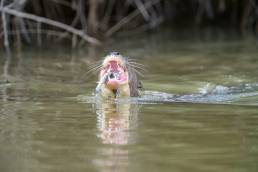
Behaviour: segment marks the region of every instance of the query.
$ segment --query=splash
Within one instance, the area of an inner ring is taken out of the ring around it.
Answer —
[[[156,91],[148,90],[143,92],[141,97],[133,98],[121,98],[104,100],[100,97],[93,94],[89,96],[80,95],[76,98],[80,101],[86,103],[97,103],[103,101],[107,101],[110,103],[123,104],[127,103],[134,104],[148,104],[171,103],[196,103],[219,104],[226,104],[249,105],[253,105],[258,106],[258,83],[252,83],[229,87],[227,86],[210,84],[210,83],[198,89],[200,93],[190,94],[174,94]]]

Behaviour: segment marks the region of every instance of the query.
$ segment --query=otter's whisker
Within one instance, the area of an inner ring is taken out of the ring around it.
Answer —
[[[85,74],[89,74],[90,72],[94,72],[99,71],[99,69],[103,66],[101,65],[93,67],[92,68],[88,70]]]
[[[145,66],[139,63],[135,63],[129,62],[126,64],[131,64],[144,67]]]
[[[144,77],[144,76],[141,72],[134,68],[131,69],[133,70],[142,77]]]
[[[134,64],[141,66],[146,66],[142,64],[134,61],[130,61],[127,63]]]
[[[127,64],[132,68],[135,68],[145,71],[147,70],[145,69],[140,66],[135,65],[131,64]]]
[[[127,58],[128,61],[133,60],[137,60],[135,58],[127,57]]]
[[[94,67],[102,65],[102,61],[97,61],[99,62],[95,62],[95,63],[88,66],[89,69],[90,67],[90,69]]]
[[[85,72],[87,73],[83,73],[80,77],[82,81],[82,77],[83,79],[83,80],[87,78],[86,76],[90,73],[96,72],[99,71],[99,70],[102,66],[102,64],[96,64],[98,65],[94,64],[94,65],[95,66],[91,65],[93,67],[89,67],[91,68],[87,71]]]
[[[90,67],[88,71],[96,69],[96,70],[102,67],[101,63],[100,65]]]
[[[130,58],[126,61],[132,61],[137,62],[139,60],[137,59]]]
[[[145,66],[144,65],[139,63],[135,63],[129,62],[130,63],[126,63],[131,66],[136,67],[143,70],[145,69]]]

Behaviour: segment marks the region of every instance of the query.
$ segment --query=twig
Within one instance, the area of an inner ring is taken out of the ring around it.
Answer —
[[[27,30],[25,23],[25,21],[21,18],[17,17],[17,20],[16,18],[15,22],[17,26],[18,29],[20,27],[21,31],[22,29],[22,34],[25,39],[27,43],[31,43],[31,41],[30,37],[26,32],[26,28]],[[24,9],[25,5],[27,2],[27,0],[14,0],[13,5],[12,7],[9,6],[4,8],[11,8],[16,10],[17,11],[22,11]],[[18,26],[19,23],[19,27]]]
[[[101,43],[100,41],[93,37],[89,36],[82,31],[74,28],[66,24],[53,20],[43,17],[42,17],[27,13],[14,10],[9,8],[4,7],[1,7],[0,10],[3,13],[5,13],[19,17],[24,18],[31,20],[32,20],[49,25],[54,26],[72,33],[79,36],[86,41],[88,41],[88,42],[96,45],[100,45]]]
[[[42,45],[42,41],[41,32],[41,23],[39,22],[37,22],[37,42],[39,47],[43,46]]]
[[[82,28],[84,31],[85,33],[87,30],[87,23],[86,19],[87,21],[85,14],[84,15],[85,9],[85,0],[80,0],[79,2],[77,11],[78,11],[80,17],[80,21],[82,26]]]
[[[110,0],[107,5],[107,10],[106,8],[105,14],[101,22],[100,21],[101,27],[105,30],[107,28],[109,20],[110,20],[112,11],[114,7],[115,1],[116,0]]]
[[[6,55],[3,69],[3,74],[4,82],[8,83],[9,81],[9,70],[11,62],[11,55],[9,50],[11,49],[7,48],[7,51],[5,57]],[[8,96],[6,87],[5,86],[2,90],[2,96],[1,96],[3,100],[3,101],[7,101]]]
[[[137,7],[142,14],[142,15],[146,21],[149,21],[150,17],[147,11],[147,10],[144,5],[142,1],[140,0],[134,0],[135,3]]]
[[[112,27],[106,32],[106,36],[109,37],[119,30],[121,27],[130,21],[138,15],[139,15],[140,12],[139,9],[136,9],[136,10],[127,16],[122,19],[116,24]],[[152,6],[153,5],[159,2],[160,2],[160,0],[156,0],[154,1],[150,1],[144,4],[146,10]]]
[[[244,32],[246,28],[245,27],[247,26],[248,18],[249,14],[250,16],[252,6],[251,5],[251,0],[248,0],[244,8],[243,14],[241,20],[240,26],[241,32]]]
[[[97,18],[98,13],[98,9],[99,3],[98,5],[98,0],[89,0],[89,9],[88,20],[88,24],[89,28],[88,28],[90,33],[92,34],[96,34],[97,33],[98,25],[98,16]]]
[[[39,34],[51,35],[55,36],[60,37],[63,33],[59,31],[47,30],[40,30],[40,34],[39,32],[37,29],[28,29],[25,31],[29,34]],[[9,31],[8,34],[9,35],[23,34],[22,33],[24,32],[17,30],[13,31]],[[71,40],[73,39],[71,38],[66,38]],[[1,37],[3,35],[1,34],[0,34]]]
[[[75,27],[78,22],[80,21],[81,23],[82,28],[85,34],[87,30],[87,24],[85,14],[83,12],[85,11],[84,2],[85,4],[84,0],[80,0],[77,4],[74,5],[76,10],[76,15],[73,20],[71,24],[70,25],[71,27]],[[69,33],[70,32],[66,32],[64,33],[62,33],[64,34],[59,36],[61,37],[57,39],[60,40],[67,36]]]
[[[4,45],[6,49],[9,49],[9,39],[8,34],[7,23],[5,11],[1,11],[2,15],[3,30],[4,34]],[[2,0],[0,6],[1,10],[2,9],[4,8],[4,4],[5,0]]]
[[[31,41],[30,37],[26,32],[27,29],[26,28],[25,23],[22,18],[17,17],[17,20],[20,25],[20,26],[22,33],[22,34],[27,42],[27,43],[31,43]]]

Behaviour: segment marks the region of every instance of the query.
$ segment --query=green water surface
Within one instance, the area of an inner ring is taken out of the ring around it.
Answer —
[[[84,48],[69,50],[70,48],[60,46],[37,50],[26,49],[18,53],[14,52],[12,58],[7,61],[2,54],[0,70],[2,71],[0,87],[0,172],[75,172],[88,171],[119,172],[140,172],[144,171],[153,172],[161,171],[196,172],[204,171],[221,172],[258,172],[258,98],[257,94],[258,66],[258,49],[254,38],[215,34],[211,35],[203,33],[190,39],[183,35],[162,33],[158,35],[153,34],[136,36],[130,39],[125,38],[116,40],[101,48]],[[139,103],[125,103],[117,104],[110,102],[101,102],[87,101],[88,97],[92,99],[97,80],[97,73],[87,73],[91,65],[95,63],[108,52],[116,50],[144,65],[142,81],[145,89],[155,95],[147,97]],[[168,94],[178,95],[182,101],[162,101],[163,96]],[[205,94],[201,102],[183,96]],[[156,99],[155,94],[159,96],[158,101],[149,101],[146,99]]]

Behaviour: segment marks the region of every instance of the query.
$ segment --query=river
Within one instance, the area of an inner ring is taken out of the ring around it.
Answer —
[[[189,33],[183,31],[178,34],[174,32],[165,31],[157,34],[150,33],[133,36],[129,38],[117,38],[100,48],[88,47],[73,49],[69,46],[56,43],[46,48],[25,48],[21,51],[13,51],[11,59],[6,59],[2,52],[0,70],[2,71],[0,87],[0,172],[7,172],[43,172],[98,171],[139,172],[146,171],[153,172],[160,171],[165,172],[172,171],[189,172],[209,171],[218,172],[254,172],[258,170],[258,55],[257,42],[251,35],[242,37],[232,33],[210,32],[202,32],[189,37]],[[140,76],[144,89],[141,97],[123,100],[107,101],[96,99],[94,92],[97,80],[97,72],[87,72],[93,64],[111,51],[118,51],[122,54],[130,57],[145,66],[138,70],[145,76]]]

